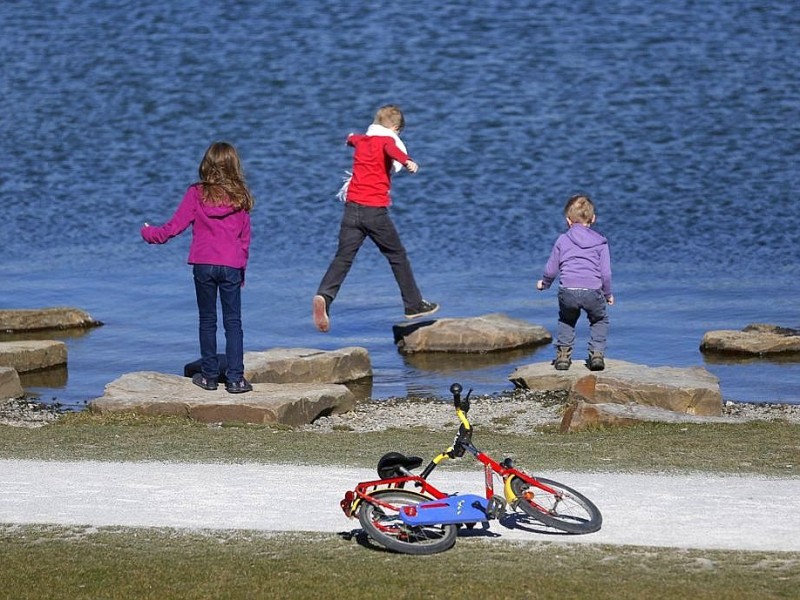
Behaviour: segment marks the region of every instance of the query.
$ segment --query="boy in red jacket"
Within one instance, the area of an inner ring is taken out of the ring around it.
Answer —
[[[405,317],[411,319],[433,314],[439,309],[439,305],[424,300],[417,286],[407,254],[389,214],[391,177],[393,171],[398,172],[404,168],[415,174],[419,166],[406,153],[406,148],[398,136],[404,126],[403,112],[395,105],[387,105],[380,108],[366,134],[349,134],[347,144],[355,149],[352,174],[338,195],[345,203],[344,214],[341,222],[337,252],[321,282],[312,304],[314,325],[323,333],[330,330],[329,309],[351,267],[357,253],[367,236],[372,240],[389,262],[400,290],[404,306]]]

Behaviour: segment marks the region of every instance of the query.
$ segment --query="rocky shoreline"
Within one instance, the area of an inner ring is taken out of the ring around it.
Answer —
[[[394,398],[388,400],[360,403],[352,412],[320,418],[300,429],[319,432],[342,431],[366,432],[387,430],[394,428],[423,428],[438,431],[457,427],[458,423],[451,403],[442,399]],[[530,435],[535,428],[550,425],[559,426],[564,409],[569,400],[569,393],[564,391],[540,391],[517,389],[511,391],[471,398],[470,420],[478,427],[489,428],[501,433]],[[743,422],[751,420],[784,420],[800,425],[800,405],[774,404],[759,404],[724,402],[722,416]]]
[[[361,402],[350,412],[320,418],[298,430],[324,433],[335,431],[369,432],[393,429],[423,428],[438,431],[456,427],[458,423],[451,403],[443,399],[432,398],[401,397],[382,400]],[[518,389],[506,392],[471,397],[470,419],[476,426],[487,427],[502,433],[529,434],[537,427],[559,424],[564,406],[569,400],[568,392],[561,391],[547,392]],[[60,407],[39,402],[34,398],[27,397],[0,402],[0,425],[34,428],[54,423],[64,414]],[[728,401],[723,403],[723,416],[744,422],[751,420],[783,420],[800,425],[800,405],[766,403],[762,404],[742,403]]]
[[[29,397],[24,397],[17,399],[11,399],[0,403],[0,425],[7,425],[11,426],[32,428],[39,427],[55,422],[63,413],[58,405],[47,405]]]

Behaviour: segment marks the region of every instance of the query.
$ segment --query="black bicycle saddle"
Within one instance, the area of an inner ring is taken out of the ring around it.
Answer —
[[[410,471],[421,466],[423,460],[421,457],[413,456],[409,457],[397,452],[389,452],[380,458],[377,465],[377,470],[378,474],[381,479],[386,479],[403,476],[404,474],[400,469],[402,468]]]

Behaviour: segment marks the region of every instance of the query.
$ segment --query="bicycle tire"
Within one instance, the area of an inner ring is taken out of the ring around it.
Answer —
[[[449,549],[456,543],[457,527],[453,524],[446,524],[426,526],[408,526],[399,518],[398,511],[393,511],[362,500],[357,511],[359,520],[363,528],[370,538],[390,550],[405,554],[422,555],[435,554]],[[399,506],[414,505],[431,499],[427,496],[404,489],[387,489],[374,492],[370,495],[390,505]]]
[[[512,476],[510,483],[511,489],[518,499],[517,507],[532,518],[546,525],[568,533],[586,534],[598,531],[602,525],[602,515],[594,503],[577,491],[556,481],[543,478],[532,478],[531,483],[517,476]],[[526,494],[533,492],[533,502],[526,498]],[[545,486],[555,491],[546,490]]]

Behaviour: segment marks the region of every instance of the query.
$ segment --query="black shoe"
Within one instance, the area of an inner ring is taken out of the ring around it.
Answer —
[[[192,383],[197,386],[205,390],[212,391],[218,389],[218,383],[216,379],[206,378],[200,373],[195,373],[192,377]]]
[[[587,360],[587,364],[588,368],[592,371],[601,371],[605,369],[604,357],[602,353],[598,352],[591,352],[590,350],[589,357]]]
[[[225,384],[225,388],[228,393],[236,394],[249,392],[253,390],[252,385],[245,379],[240,380],[242,381],[236,382],[228,382]]]
[[[405,311],[405,318],[409,319],[413,319],[433,314],[439,310],[439,304],[429,302],[423,299],[422,302],[416,307],[414,309]]]
[[[320,332],[328,332],[330,328],[330,323],[328,309],[329,301],[326,296],[320,295],[319,294],[314,296],[312,304],[312,310],[313,320],[316,327]]]

